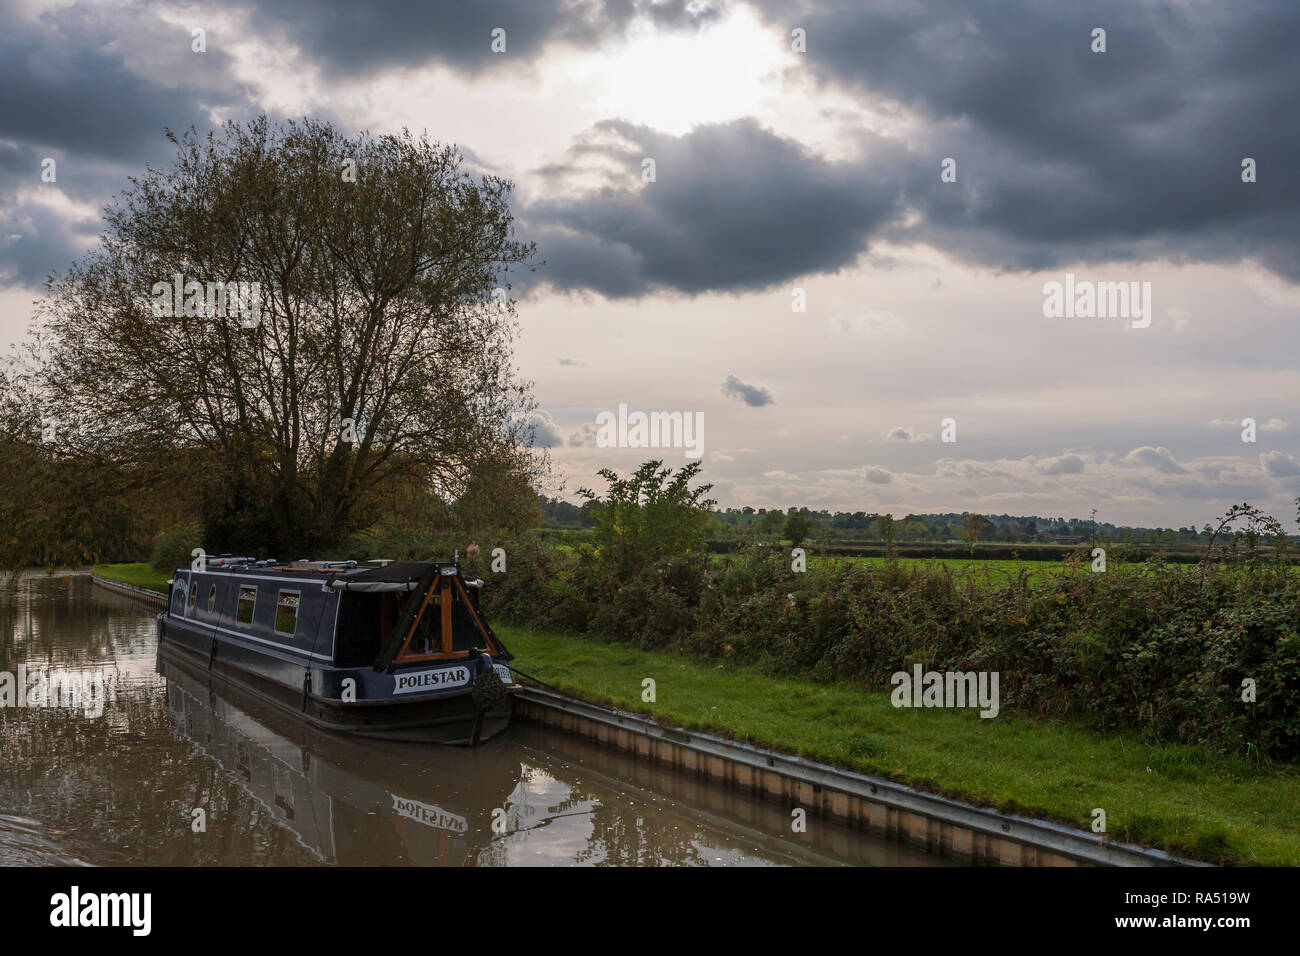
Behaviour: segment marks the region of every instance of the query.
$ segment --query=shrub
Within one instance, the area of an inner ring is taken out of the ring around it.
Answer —
[[[1073,716],[1107,728],[1131,728],[1153,739],[1211,746],[1246,759],[1291,758],[1300,754],[1300,576],[1276,560],[1208,561],[1199,566],[1113,561],[1104,574],[1077,567],[1031,581],[1026,572],[1004,583],[942,568],[830,561],[793,573],[788,551],[753,544],[713,558],[688,550],[675,556],[652,549],[626,564],[628,542],[647,540],[637,534],[631,539],[560,549],[529,538],[511,545],[509,574],[492,577],[484,599],[506,621],[587,631],[595,636],[652,647],[672,646],[704,659],[728,658],[781,675],[856,680],[875,688],[887,685],[891,674],[919,663],[929,670],[998,670],[1002,705],[1038,715]],[[1243,701],[1243,681],[1254,681],[1256,701]]]
[[[1038,715],[1073,716],[1107,728],[1132,728],[1153,739],[1203,744],[1243,756],[1288,758],[1300,754],[1300,578],[1262,565],[1201,569],[1153,563],[1129,567],[1115,562],[1104,575],[1078,571],[1051,575],[1031,585],[1025,573],[1004,585],[956,578],[949,569],[827,561],[797,575],[790,570],[788,553],[755,546],[712,559],[696,554],[655,562],[623,583],[612,582],[591,551],[561,552],[534,544],[503,578],[494,601],[513,621],[586,630],[596,636],[651,647],[675,646],[698,657],[734,659],[780,675],[856,680],[877,688],[917,663],[934,670],[997,670],[1003,705]],[[1245,678],[1255,681],[1257,702],[1241,701]]]
[[[192,551],[202,546],[202,530],[197,522],[173,527],[163,532],[154,543],[151,559],[153,569],[161,571],[171,571],[178,567],[189,565],[192,560]]]

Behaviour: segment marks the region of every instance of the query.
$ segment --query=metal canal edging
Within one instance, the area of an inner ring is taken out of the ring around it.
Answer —
[[[1099,839],[1096,835],[1048,821],[993,811],[914,789],[901,784],[702,733],[664,727],[643,716],[591,704],[543,689],[526,686],[516,699],[516,715],[618,748],[686,774],[704,775],[726,786],[826,817],[874,836],[905,842],[934,853],[977,864],[1010,865],[1207,866],[1163,851]]]
[[[162,611],[166,609],[168,596],[163,593],[108,579],[96,574],[91,574],[92,579],[95,585],[133,599],[155,610]]]
[[[998,812],[917,790],[894,782],[711,735],[663,726],[644,716],[595,705],[547,690],[524,686],[516,699],[516,716],[612,746],[682,773],[705,776],[720,784],[814,813],[874,836],[905,842],[928,851],[976,864],[1011,865],[1208,866],[1160,850],[1107,841],[1089,833],[1052,822]],[[159,611],[166,608],[167,595],[91,574],[94,584]]]

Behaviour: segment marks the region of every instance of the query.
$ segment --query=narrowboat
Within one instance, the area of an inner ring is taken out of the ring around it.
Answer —
[[[175,569],[167,610],[158,615],[159,656],[173,655],[243,687],[327,730],[381,738],[474,746],[507,728],[518,686],[509,669],[511,654],[484,619],[479,596],[483,582],[464,573],[456,562],[396,562],[366,568],[354,562],[300,561],[289,563],[222,556]]]

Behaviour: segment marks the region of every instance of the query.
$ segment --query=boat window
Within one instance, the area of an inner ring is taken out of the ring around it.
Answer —
[[[213,611],[215,609],[216,601],[216,589],[215,584],[211,585],[209,594],[207,608],[209,612]]]
[[[300,592],[292,591],[281,591],[279,594],[275,624],[275,631],[291,635],[296,631],[296,627],[300,597]]]
[[[197,600],[198,585],[196,580],[191,580],[189,591],[188,605],[192,610]]]
[[[243,624],[251,624],[253,619],[257,590],[256,586],[240,586],[237,610],[237,622]]]
[[[442,648],[442,642],[440,634],[435,629],[436,610],[439,606],[439,594],[434,594],[426,612],[421,615],[407,644],[405,651],[406,656],[426,656],[441,652]]]
[[[184,609],[184,599],[185,587],[184,582],[178,581],[174,587],[172,604],[174,613],[181,614]]]

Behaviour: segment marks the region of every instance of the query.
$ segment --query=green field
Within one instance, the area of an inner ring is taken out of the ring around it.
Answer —
[[[1090,572],[1090,565],[1084,564],[1072,570],[1062,561],[1051,561],[1011,559],[921,558],[900,558],[894,559],[901,568],[938,568],[950,571],[957,577],[997,586],[1015,582],[1023,571],[1030,582],[1047,579],[1047,575]],[[808,557],[810,565],[843,562],[884,567],[890,559],[880,556],[812,556]]]
[[[1063,561],[1026,560],[1020,559],[918,558],[900,558],[895,559],[901,568],[940,569],[949,571],[958,579],[992,587],[1004,586],[1017,581],[1022,571],[1030,584],[1046,582],[1053,576],[1088,574],[1092,573],[1090,560],[1085,560],[1072,567]],[[823,556],[809,555],[809,566],[831,564],[838,561],[882,567],[888,562],[887,558],[879,556]],[[1201,564],[1165,564],[1160,566],[1162,573],[1200,573]],[[1112,557],[1107,566],[1112,569],[1125,566],[1144,571],[1152,565],[1122,563]],[[1300,573],[1300,567],[1291,567],[1290,573]],[[1227,567],[1221,564],[1217,568]]]

